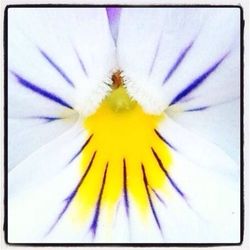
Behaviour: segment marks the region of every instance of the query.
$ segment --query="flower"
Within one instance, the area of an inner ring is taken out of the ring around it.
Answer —
[[[240,38],[239,32],[240,14],[238,8],[127,8],[8,8],[8,68],[9,146],[8,203],[8,240],[12,243],[34,243],[135,242],[193,243],[240,242],[239,144]]]

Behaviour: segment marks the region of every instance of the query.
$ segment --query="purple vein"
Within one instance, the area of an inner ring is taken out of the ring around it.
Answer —
[[[64,200],[66,203],[64,207],[57,217],[55,221],[52,225],[48,231],[45,236],[47,236],[55,227],[61,219],[65,213],[72,202],[77,193],[83,182],[89,172],[90,169],[92,165],[96,155],[96,151],[95,151],[90,161],[86,170],[76,187],[66,199]]]
[[[201,111],[205,110],[209,108],[209,106],[203,106],[199,107],[190,109],[184,110],[184,112],[190,112]]]
[[[127,184],[127,174],[126,165],[126,161],[127,160],[123,159],[123,181],[124,197],[125,203],[126,213],[128,217],[129,215],[129,203],[128,199]]]
[[[63,117],[58,117],[44,116],[33,116],[29,117],[25,117],[28,119],[34,119],[43,120],[47,123],[48,123],[59,120],[64,119]]]
[[[157,192],[157,191],[150,186],[150,188],[157,198],[162,204],[166,206],[165,202],[164,201]]]
[[[74,83],[73,82],[66,74],[62,69],[62,68],[57,65],[48,54],[43,51],[42,49],[38,48],[43,57],[45,58],[47,62],[49,62],[52,67],[56,70],[67,83],[73,87],[74,87]]]
[[[147,195],[150,206],[155,220],[158,227],[161,233],[162,233],[162,231],[160,223],[156,212],[155,209],[150,193],[149,188],[149,186],[146,174],[145,169],[143,164],[141,164],[142,171],[143,175],[143,179]]]
[[[90,227],[90,229],[92,232],[94,237],[95,237],[98,224],[99,214],[100,216],[100,210],[102,198],[103,193],[106,180],[106,176],[109,162],[108,164],[107,162],[105,169],[105,171],[103,177],[101,189],[99,194],[98,199],[96,206],[94,217],[92,223]]]
[[[184,112],[190,112],[201,111],[211,108],[221,105],[224,105],[225,104],[236,100],[240,98],[238,97],[234,97],[234,98],[224,101],[212,104],[209,106],[210,105],[204,106],[202,106],[194,108],[184,110]]]
[[[49,99],[49,100],[59,104],[70,109],[72,109],[74,108],[61,98],[53,93],[46,90],[25,79],[16,73],[11,71],[11,72],[16,78],[18,82],[19,83],[26,88],[43,97]]]
[[[180,196],[186,200],[186,197],[182,190],[180,189],[171,177],[163,165],[163,164],[159,157],[153,148],[151,148],[152,151],[154,156],[156,159],[158,163],[158,164],[168,179],[171,184]]]
[[[77,57],[77,58],[82,70],[87,77],[88,75],[88,74],[85,66],[79,54],[75,48],[74,49],[75,53]]]
[[[189,84],[188,84],[186,88],[185,88],[178,94],[173,99],[170,104],[170,105],[174,105],[175,104],[188,95],[193,91],[199,87],[209,76],[210,74],[214,72],[217,68],[223,61],[229,53],[226,53],[225,55],[216,62],[203,73]]]
[[[115,44],[116,46],[119,30],[119,26],[121,10],[122,10],[121,8],[113,7],[109,8],[106,8],[107,15],[110,29],[111,34]]]
[[[82,146],[78,151],[71,159],[67,164],[68,165],[74,161],[80,154],[82,151],[83,153],[83,151],[90,141],[92,139],[93,135],[93,133]]]
[[[193,45],[194,41],[191,41],[187,47],[182,50],[179,56],[172,67],[171,68],[167,74],[163,81],[163,84],[165,84],[170,78],[176,70],[183,60]]]
[[[158,43],[156,47],[155,52],[151,65],[149,72],[149,75],[151,75],[153,68],[155,64],[155,62],[159,52],[160,43],[161,39],[161,35],[158,42]]]
[[[167,145],[174,150],[177,151],[177,149],[164,138],[155,128],[154,131],[159,138]]]

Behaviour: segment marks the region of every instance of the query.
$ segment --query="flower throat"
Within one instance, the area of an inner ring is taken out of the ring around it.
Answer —
[[[134,108],[136,104],[136,103],[128,94],[125,87],[123,77],[121,76],[122,72],[119,70],[114,73],[113,74],[111,80],[112,78],[112,84],[111,86],[112,90],[110,94],[106,97],[106,101],[113,111],[118,112],[123,112],[128,111]]]

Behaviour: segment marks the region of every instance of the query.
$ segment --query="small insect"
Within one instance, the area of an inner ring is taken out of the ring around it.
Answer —
[[[122,71],[120,70],[116,70],[118,71],[114,72],[111,79],[112,79],[112,87],[115,89],[119,88],[122,84],[123,86],[123,79],[121,75]]]

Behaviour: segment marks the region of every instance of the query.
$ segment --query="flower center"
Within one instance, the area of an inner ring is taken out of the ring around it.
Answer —
[[[88,117],[83,122],[83,126],[89,135],[89,141],[82,152],[81,159],[80,174],[85,177],[76,197],[76,208],[75,215],[77,220],[86,218],[91,212],[98,213],[98,218],[102,212],[102,218],[112,218],[118,205],[122,201],[125,205],[128,215],[131,204],[135,204],[141,212],[145,215],[152,209],[152,200],[157,199],[156,192],[166,192],[164,188],[167,181],[166,176],[159,163],[159,158],[161,163],[167,169],[169,168],[172,158],[168,147],[161,138],[156,130],[161,120],[165,118],[165,114],[155,115],[145,113],[139,104],[128,95],[122,78],[119,72],[112,75],[113,82],[111,91],[102,102],[96,112]]]

